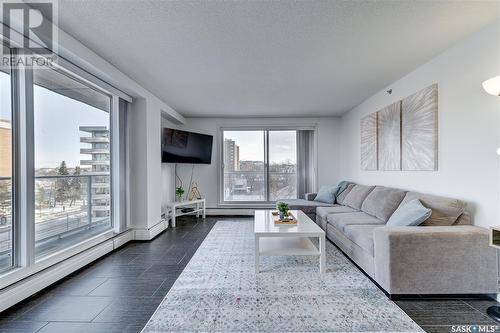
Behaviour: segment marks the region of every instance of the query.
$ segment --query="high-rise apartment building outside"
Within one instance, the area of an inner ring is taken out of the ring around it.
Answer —
[[[80,160],[82,175],[93,175],[91,178],[91,185],[90,189],[91,193],[91,212],[92,216],[97,218],[110,216],[110,148],[109,129],[104,126],[81,126],[79,131],[90,134],[80,138],[80,142],[91,146],[80,149],[80,153],[91,156],[91,160]]]
[[[234,140],[229,139],[225,139],[224,142],[224,164],[227,172],[228,171],[239,171],[240,167],[239,152],[239,146],[237,145],[236,144]]]

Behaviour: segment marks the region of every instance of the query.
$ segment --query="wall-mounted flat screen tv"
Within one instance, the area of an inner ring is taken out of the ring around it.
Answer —
[[[168,128],[163,128],[162,135],[162,163],[178,163],[201,164],[211,164],[213,137],[214,136],[191,132]]]

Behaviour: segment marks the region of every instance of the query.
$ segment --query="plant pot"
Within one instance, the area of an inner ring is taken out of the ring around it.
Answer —
[[[280,219],[284,219],[286,217],[286,213],[282,211],[280,211],[279,214]]]

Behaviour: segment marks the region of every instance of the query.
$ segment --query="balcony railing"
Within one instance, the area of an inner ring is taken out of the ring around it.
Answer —
[[[297,197],[297,174],[295,168],[288,171],[269,171],[267,174],[269,185],[268,187],[265,182],[266,176],[266,171],[232,171],[224,170],[224,201],[235,201],[262,202],[266,200],[266,191],[269,191],[269,201],[275,201],[279,199],[291,199]]]
[[[108,137],[81,137],[80,140],[81,143],[109,143],[110,141]]]
[[[69,175],[35,176],[35,240],[36,244],[55,239],[61,240],[88,230],[100,229],[111,225],[110,218],[109,194],[96,193],[96,189],[109,188],[109,174],[105,175],[98,173],[92,174],[88,173],[83,175]],[[11,177],[0,177],[0,185],[4,182],[9,186],[0,186],[0,191],[8,191],[8,193],[0,193],[0,215],[0,256],[10,251],[12,234],[11,230],[12,218],[10,197],[11,183]],[[109,199],[107,204],[96,204],[97,200]]]

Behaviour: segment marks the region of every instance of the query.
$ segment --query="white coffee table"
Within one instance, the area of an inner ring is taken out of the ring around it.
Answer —
[[[296,225],[291,225],[275,224],[274,220],[271,214],[272,210],[255,210],[254,230],[255,240],[255,271],[259,274],[259,258],[264,255],[275,256],[292,255],[290,256],[303,255],[320,256],[320,273],[325,273],[326,269],[325,250],[325,232],[304,213],[299,210],[291,210],[292,214],[297,218],[298,222]],[[312,243],[310,238],[319,238],[319,249]]]

